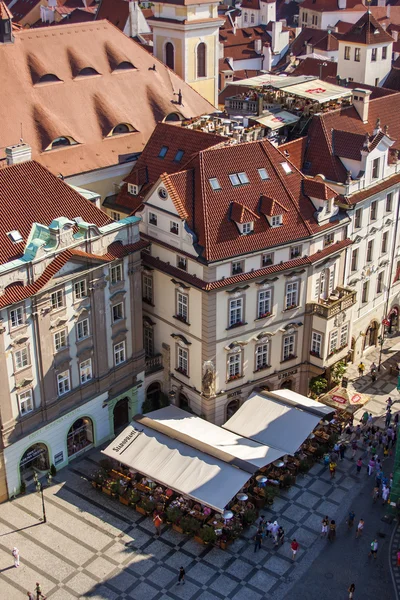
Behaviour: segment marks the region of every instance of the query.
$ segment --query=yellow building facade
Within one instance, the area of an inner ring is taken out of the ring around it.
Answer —
[[[174,3],[156,3],[153,8],[154,16],[151,20],[153,31],[153,51],[154,55],[172,69],[206,99],[216,106],[218,98],[219,29],[223,22],[218,16],[218,2],[193,3],[189,0],[174,0]]]

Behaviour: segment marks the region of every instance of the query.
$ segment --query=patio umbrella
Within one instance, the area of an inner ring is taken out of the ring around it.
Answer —
[[[319,401],[336,409],[346,410],[349,412],[354,412],[369,401],[369,396],[357,392],[353,392],[349,389],[337,386],[319,398]]]

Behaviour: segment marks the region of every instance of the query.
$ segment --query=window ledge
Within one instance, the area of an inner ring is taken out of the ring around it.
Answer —
[[[142,297],[142,301],[149,305],[153,307],[155,306],[152,301],[144,297]]]
[[[298,307],[299,309],[299,305],[293,305],[284,309],[283,310],[282,312],[285,312],[297,309]]]
[[[258,373],[260,372],[271,368],[271,365],[268,364],[268,365],[263,366],[253,371],[253,373]]]
[[[260,316],[258,317],[254,320],[255,322],[263,320],[269,318],[274,317],[273,313],[271,312],[272,313],[267,313],[263,316]]]
[[[226,382],[227,383],[232,383],[232,382],[240,380],[244,378],[244,375],[239,375],[227,379]]]
[[[310,356],[320,359],[322,359],[322,358],[321,354],[311,351],[310,352]]]
[[[327,359],[328,359],[335,355],[336,354],[340,353],[340,352],[348,347],[348,343],[346,343],[346,344],[338,348],[337,348],[332,352],[328,354]]]
[[[293,360],[297,359],[297,356],[295,355],[290,355],[290,356],[282,360],[281,363],[285,363],[290,361]]]
[[[190,379],[189,375],[185,372],[179,369],[175,369],[175,372],[181,375],[182,375],[187,378]]]
[[[244,326],[248,324],[247,322],[239,322],[227,327],[226,330],[231,330],[239,327]]]
[[[177,315],[173,315],[174,320],[175,319],[181,323],[185,324],[186,325],[190,326],[190,323],[186,320]]]

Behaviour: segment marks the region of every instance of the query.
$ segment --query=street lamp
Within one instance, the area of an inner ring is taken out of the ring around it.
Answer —
[[[47,522],[45,507],[45,504],[43,490],[43,486],[41,482],[39,480],[36,485],[36,487],[38,494],[41,494],[42,503],[42,507],[43,515],[42,522],[45,523]]]
[[[380,371],[381,367],[383,349],[384,339],[385,330],[385,326],[390,325],[390,323],[387,319],[383,319],[382,324],[382,329],[381,334],[378,338],[380,345],[379,359],[378,366],[378,372]]]

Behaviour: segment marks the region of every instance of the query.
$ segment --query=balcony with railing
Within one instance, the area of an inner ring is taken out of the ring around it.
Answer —
[[[155,372],[159,371],[163,369],[163,359],[162,354],[157,354],[155,355],[150,357],[146,357],[145,360],[145,374],[148,375]]]
[[[318,315],[324,318],[329,319],[353,306],[356,302],[356,291],[348,287],[338,286],[333,294],[332,294],[326,299],[320,299],[315,302],[311,302],[307,304],[308,313]]]

